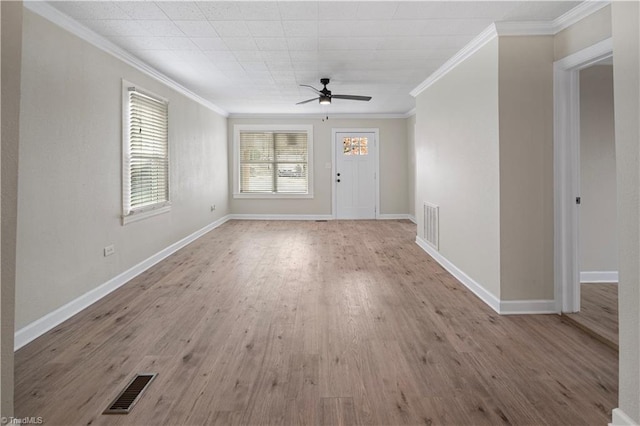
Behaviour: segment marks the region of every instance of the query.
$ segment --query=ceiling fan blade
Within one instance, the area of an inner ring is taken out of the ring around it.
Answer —
[[[331,98],[341,99],[352,100],[364,101],[368,101],[372,99],[372,97],[368,96],[347,95],[333,95],[332,93]]]
[[[322,93],[321,91],[317,89],[312,86],[303,84],[300,84],[301,87],[306,87],[311,89],[318,94],[321,95]]]
[[[314,98],[303,101],[296,103],[296,105],[305,104],[309,102],[315,101],[319,99],[319,96],[318,98]]]

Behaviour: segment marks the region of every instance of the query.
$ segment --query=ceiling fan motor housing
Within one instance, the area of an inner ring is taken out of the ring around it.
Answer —
[[[330,80],[329,78],[321,78],[320,82],[324,86],[322,90],[319,90],[309,85],[301,84],[300,86],[309,88],[319,95],[318,98],[314,98],[299,102],[296,104],[305,104],[312,101],[318,100],[320,104],[325,105],[331,104],[332,98],[362,101],[367,101],[371,100],[371,96],[345,95],[332,95],[332,93],[326,86],[329,84]]]

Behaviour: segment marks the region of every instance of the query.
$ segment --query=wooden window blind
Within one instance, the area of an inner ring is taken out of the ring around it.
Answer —
[[[240,144],[239,148],[240,158],[240,193],[269,194],[307,194],[309,190],[308,155],[308,141],[306,132],[263,132],[248,131],[240,133]]]
[[[125,216],[147,211],[168,205],[169,199],[169,158],[168,135],[168,102],[130,87],[127,92],[128,98],[125,125],[127,129],[128,139],[124,145],[124,204],[123,208]]]

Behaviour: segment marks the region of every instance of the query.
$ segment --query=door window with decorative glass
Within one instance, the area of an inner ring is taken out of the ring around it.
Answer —
[[[368,137],[343,137],[343,155],[368,155]]]

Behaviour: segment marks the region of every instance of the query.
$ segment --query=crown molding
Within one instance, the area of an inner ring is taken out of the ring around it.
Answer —
[[[419,85],[409,93],[414,97],[416,97],[430,86],[443,77],[465,60],[476,52],[489,42],[498,36],[497,30],[495,24],[492,24],[483,31],[433,73]]]
[[[609,0],[585,0],[577,6],[559,17],[550,22],[555,34],[565,29],[590,15],[607,6],[611,3]]]
[[[495,23],[496,29],[498,36],[531,36],[552,35],[556,34],[554,32],[552,23],[548,21],[503,21]]]
[[[548,35],[554,35],[605,7],[610,4],[610,0],[585,0],[577,6],[552,21],[507,21],[495,23],[498,35],[501,36],[525,36]]]
[[[25,8],[39,15],[91,44],[198,103],[225,117],[236,118],[318,118],[318,114],[231,114],[209,101],[203,98],[147,64],[138,58],[43,1],[26,0],[23,4]],[[586,0],[553,21],[496,22],[492,24],[476,37],[409,93],[414,97],[418,95],[476,52],[487,43],[497,36],[527,36],[554,35],[610,4],[611,0]],[[334,114],[333,117],[346,119],[375,118],[385,119],[394,118],[408,118],[415,113],[415,108],[403,114]]]
[[[298,114],[294,113],[236,113],[230,113],[228,117],[230,119],[298,119],[327,120],[326,117],[329,117],[327,121],[343,119],[400,119],[407,118],[411,115],[408,113],[389,113],[385,114],[367,113],[361,113],[357,114],[349,113],[339,113],[333,114],[329,113],[315,114],[302,113]]]
[[[610,0],[585,0],[574,8],[552,21],[530,21],[496,22],[492,24],[470,42],[419,85],[410,92],[412,96],[416,97],[426,89],[448,73],[494,38],[498,36],[531,36],[554,35],[610,4]]]
[[[131,66],[190,99],[219,114],[225,117],[229,116],[228,112],[186,88],[133,55],[61,12],[44,1],[24,1],[23,4],[25,8],[48,20],[94,46]]]

